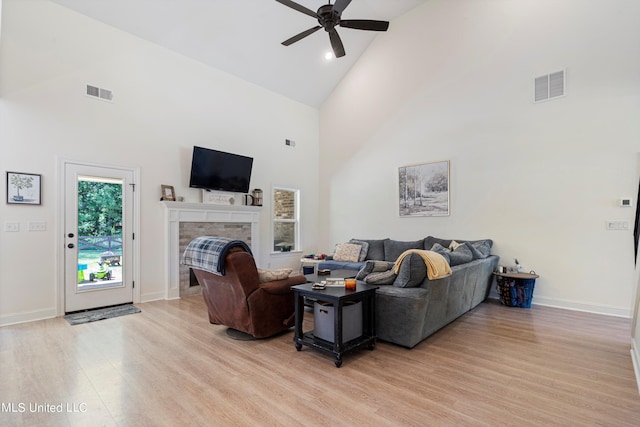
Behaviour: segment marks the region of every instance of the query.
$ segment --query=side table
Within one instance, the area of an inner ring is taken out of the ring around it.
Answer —
[[[297,352],[301,350],[303,345],[323,353],[334,357],[335,366],[339,368],[342,364],[343,354],[365,347],[374,350],[376,337],[375,330],[375,292],[378,287],[358,281],[355,291],[348,291],[343,287],[328,287],[322,290],[312,290],[312,283],[309,283],[293,286],[295,302],[295,314],[294,341]],[[314,331],[303,332],[304,302],[305,297],[315,300],[333,304],[334,310],[334,343],[314,337]],[[343,342],[343,307],[347,301],[362,302],[363,327],[362,335],[346,343]]]
[[[499,295],[500,300],[502,304],[512,307],[530,308],[532,302],[533,292],[535,285],[535,281],[539,276],[533,272],[527,273],[493,273],[496,277],[496,289]]]
[[[304,267],[313,267],[313,274],[317,274],[317,268],[319,263],[324,261],[324,259],[306,258],[301,258],[300,261],[300,272],[304,272]]]

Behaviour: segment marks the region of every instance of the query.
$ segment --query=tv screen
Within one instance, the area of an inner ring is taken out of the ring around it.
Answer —
[[[193,153],[189,187],[243,193],[248,193],[252,168],[253,158],[206,148],[194,146]]]

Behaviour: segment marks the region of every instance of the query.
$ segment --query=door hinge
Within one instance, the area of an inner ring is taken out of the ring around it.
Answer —
[[[135,188],[136,184],[134,183],[133,183],[128,184],[132,187],[132,191],[135,192]]]
[[[135,233],[132,233],[132,240],[135,240]]]
[[[135,281],[133,281],[132,284],[132,288],[135,288]]]

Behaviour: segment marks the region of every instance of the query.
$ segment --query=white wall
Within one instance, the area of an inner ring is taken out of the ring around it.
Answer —
[[[19,221],[22,230],[17,233],[0,232],[0,324],[55,315],[58,266],[56,258],[62,249],[57,247],[57,158],[141,168],[141,216],[141,296],[143,301],[163,297],[164,267],[163,210],[159,202],[161,184],[174,185],[177,194],[189,201],[200,201],[200,191],[187,188],[192,145],[198,145],[255,157],[251,188],[262,188],[268,196],[273,185],[301,188],[302,216],[310,224],[317,224],[318,146],[318,111],[109,27],[45,0],[4,0],[2,4],[2,27],[0,51],[0,170],[42,174],[42,206],[10,206],[0,202],[0,222]],[[300,254],[270,256],[270,199],[266,198],[261,221],[260,259],[268,265],[298,267]],[[83,94],[87,83],[113,90],[116,98],[112,104],[88,98]],[[316,244],[317,226],[302,227],[303,250]],[[44,220],[47,224],[47,232],[26,232],[27,221]],[[296,139],[297,148],[284,147],[285,138]]]
[[[640,1],[527,0],[431,0],[413,12],[392,22],[390,31],[377,38],[321,109],[321,180],[321,234],[325,249],[353,237],[412,240],[429,235],[464,239],[493,238],[495,251],[506,265],[512,265],[514,257],[539,274],[533,302],[630,317],[635,279],[632,251],[633,211],[616,205],[620,196],[635,196],[640,133],[638,91],[640,87],[640,25]],[[451,216],[435,218],[398,218],[398,166],[442,160],[451,160]],[[533,104],[533,78],[566,68],[568,94],[561,99]],[[626,231],[606,231],[605,220],[628,220],[632,229]]]

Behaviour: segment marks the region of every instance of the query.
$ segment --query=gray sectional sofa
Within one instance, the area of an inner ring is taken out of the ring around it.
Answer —
[[[319,269],[358,269],[357,279],[379,285],[376,295],[376,331],[378,339],[411,348],[435,332],[478,305],[487,298],[493,278],[492,273],[497,266],[499,258],[491,253],[492,241],[488,239],[472,241],[441,239],[429,236],[420,240],[407,242],[388,239],[367,240],[363,239],[353,239],[349,242],[360,242],[363,250],[358,261],[343,262],[331,259],[319,264]],[[404,259],[397,274],[393,269],[394,261],[407,249],[431,250],[441,254],[450,263],[452,275],[430,281],[427,275],[425,263],[418,254],[411,254]]]

